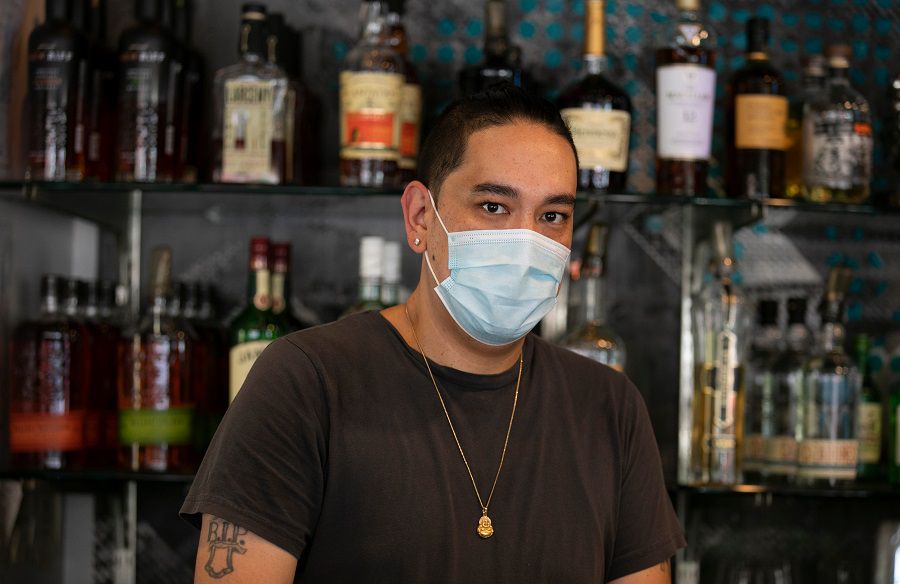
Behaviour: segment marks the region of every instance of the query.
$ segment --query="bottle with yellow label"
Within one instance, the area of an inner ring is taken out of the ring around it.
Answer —
[[[781,197],[785,195],[785,154],[787,147],[788,103],[781,74],[771,63],[767,53],[769,41],[769,20],[764,18],[752,18],[747,21],[747,63],[734,73],[729,86],[727,184],[728,193],[730,197],[755,199]]]
[[[563,92],[558,99],[561,114],[572,132],[579,158],[579,188],[602,193],[621,193],[625,191],[627,178],[631,119],[631,103],[627,94],[607,78],[608,64],[605,52],[604,11],[605,2],[601,0],[588,0],[585,7],[585,36],[584,66],[586,74]]]
[[[269,263],[270,242],[268,238],[257,237],[252,239],[250,245],[250,272],[248,280],[248,304],[231,323],[229,329],[230,342],[229,359],[229,402],[233,401],[244,382],[253,364],[266,346],[283,333],[279,318],[272,311],[271,277]]]

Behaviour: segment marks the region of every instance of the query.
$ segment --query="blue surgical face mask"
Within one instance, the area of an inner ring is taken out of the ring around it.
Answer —
[[[434,290],[457,325],[474,339],[487,345],[499,346],[511,343],[525,336],[556,304],[559,287],[568,263],[570,250],[563,245],[529,229],[519,229],[449,232],[437,211],[434,199],[428,191],[435,213],[448,238],[448,264],[450,276],[442,282],[438,280],[426,250],[426,262],[437,284]]]

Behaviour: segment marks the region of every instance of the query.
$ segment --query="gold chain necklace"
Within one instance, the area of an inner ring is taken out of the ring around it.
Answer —
[[[519,368],[512,410],[501,456],[497,471],[486,504],[482,499],[472,472],[450,417],[449,413],[429,364],[427,357],[422,349],[416,330],[409,313],[407,304],[403,304],[407,319],[412,329],[417,348],[422,355],[428,372],[447,420],[448,424],[468,473],[482,511],[482,515],[479,519],[475,532],[482,538],[490,538],[494,532],[491,520],[488,515],[488,511],[504,462],[516,409],[523,367],[523,357],[521,351],[519,357]]]

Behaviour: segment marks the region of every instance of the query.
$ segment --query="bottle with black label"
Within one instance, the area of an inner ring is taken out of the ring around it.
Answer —
[[[631,103],[628,95],[608,78],[608,65],[605,51],[604,8],[605,2],[601,0],[588,0],[585,9],[585,31],[584,68],[586,74],[561,94],[557,102],[562,116],[570,129],[578,152],[579,164],[579,188],[604,193],[621,193],[625,191],[628,168],[631,115]]]
[[[72,13],[72,0],[46,0],[46,21],[31,32],[28,42],[28,136],[27,177],[32,180],[63,181],[78,181],[85,177],[85,124],[84,113],[88,67],[88,44],[83,34],[70,24]]]
[[[729,88],[728,111],[728,163],[726,167],[727,189],[729,197],[758,199],[783,197],[785,192],[785,151],[787,144],[788,103],[781,74],[771,63],[768,56],[769,34],[769,20],[764,18],[752,18],[747,21],[747,63],[732,76]]]
[[[824,91],[805,104],[803,122],[804,170],[805,198],[814,202],[864,203],[869,197],[872,168],[872,152],[873,144],[870,109],[867,101],[849,82],[849,59],[853,50],[847,45],[834,45],[827,48],[826,55],[828,62],[828,77]]]
[[[119,46],[118,138],[116,156],[116,178],[121,181],[168,182],[174,180],[175,170],[179,104],[182,91],[182,73],[177,40],[162,24],[162,0],[136,0],[136,25],[121,34]]]

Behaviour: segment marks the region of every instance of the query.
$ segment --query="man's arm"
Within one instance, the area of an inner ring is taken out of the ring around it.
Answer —
[[[298,560],[286,551],[240,526],[209,514],[203,514],[202,524],[195,567],[194,584],[234,584],[264,582],[275,584],[290,584],[293,580]]]
[[[613,580],[610,584],[671,584],[670,563],[668,560],[653,567]]]

